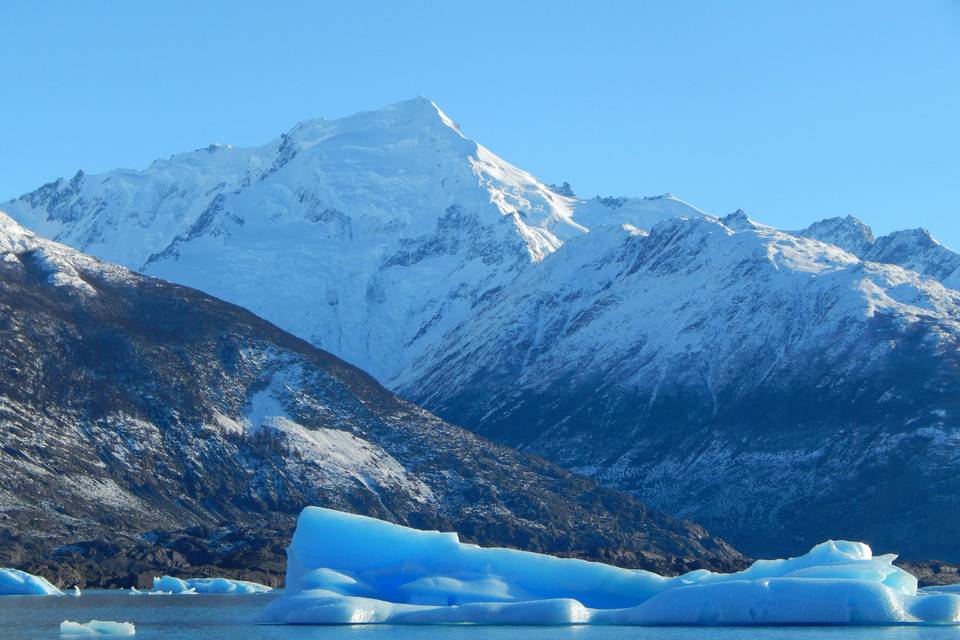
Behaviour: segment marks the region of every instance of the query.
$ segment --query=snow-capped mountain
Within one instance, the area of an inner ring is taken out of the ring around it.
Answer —
[[[960,293],[899,266],[866,262],[834,245],[783,233],[736,215],[729,218],[674,219],[658,224],[647,234],[629,226],[604,228],[566,243],[520,283],[485,300],[467,321],[416,362],[398,390],[446,417],[629,491],[671,512],[696,517],[752,553],[791,552],[820,537],[848,536],[919,557],[958,556],[960,548],[942,536],[958,524],[960,413]]]
[[[422,98],[334,121],[317,120],[301,123],[276,140],[254,149],[213,146],[158,161],[143,171],[120,170],[56,181],[1,207],[30,229],[95,256],[151,275],[189,285],[244,307],[386,381],[398,374],[412,357],[470,315],[472,307],[488,293],[512,282],[523,265],[541,260],[567,240],[607,221],[657,219],[695,210],[674,199],[582,201],[554,193],[528,173],[504,161],[460,133],[455,124],[430,101]]]
[[[922,232],[899,232],[878,238],[855,218],[824,220],[801,232],[787,233],[759,224],[741,211],[719,219],[669,195],[652,198],[576,198],[568,187],[554,190],[462,135],[457,126],[429,100],[419,99],[338,120],[304,122],[265,146],[248,150],[214,146],[160,161],[141,171],[115,171],[54,182],[5,205],[15,219],[74,247],[239,304],[367,371],[392,388],[454,422],[583,471],[667,509],[701,519],[751,553],[796,553],[829,536],[854,538],[916,557],[960,558],[960,545],[939,533],[956,525],[951,470],[960,425],[956,419],[959,256]]]
[[[250,537],[287,526],[305,505],[324,505],[427,528],[458,531],[477,542],[580,555],[674,572],[696,565],[735,567],[743,558],[700,527],[651,512],[633,498],[598,486],[544,461],[489,442],[392,395],[363,372],[243,310],[187,288],[139,275],[37,237],[0,213],[0,522],[5,530],[0,555],[24,566],[55,552],[85,559],[119,546],[120,537],[152,532],[140,539],[143,564],[131,569],[129,556],[120,566],[125,573],[189,566],[183,543],[166,550],[152,545],[172,530],[227,523],[248,528]],[[106,538],[103,544],[82,547],[76,541]],[[240,557],[232,567],[262,560]],[[88,582],[105,569],[89,567]]]

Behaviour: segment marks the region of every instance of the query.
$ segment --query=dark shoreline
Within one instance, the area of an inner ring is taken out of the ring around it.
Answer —
[[[120,534],[109,541],[103,539],[58,545],[24,538],[9,531],[0,532],[0,564],[42,576],[64,590],[76,585],[82,588],[152,588],[154,576],[170,575],[181,577],[222,577],[256,582],[276,588],[283,588],[286,568],[286,549],[293,531],[293,526],[268,530],[244,526],[225,526],[218,528],[195,527],[183,530],[136,535]],[[920,587],[960,583],[960,565],[934,560],[897,560],[895,564],[916,576]],[[624,566],[631,563],[613,562],[608,558],[577,554],[584,559],[603,561]],[[666,575],[677,574],[665,566],[659,571]],[[704,568],[719,570],[706,562]],[[743,568],[751,562],[744,559]]]

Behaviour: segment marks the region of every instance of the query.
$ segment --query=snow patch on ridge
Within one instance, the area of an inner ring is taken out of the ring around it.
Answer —
[[[241,427],[243,438],[276,438],[292,456],[306,466],[304,472],[321,476],[325,484],[341,487],[345,481],[357,483],[376,493],[386,487],[399,490],[419,502],[426,503],[434,501],[435,497],[427,485],[404,467],[384,449],[348,431],[334,428],[307,428],[290,416],[280,399],[291,391],[293,378],[304,375],[298,366],[277,373],[268,386],[254,394],[250,401],[248,413],[240,421],[222,415],[217,418],[220,427],[236,434],[237,427]]]

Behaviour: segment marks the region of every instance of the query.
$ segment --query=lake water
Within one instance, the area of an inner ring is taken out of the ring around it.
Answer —
[[[94,619],[134,622],[138,640],[436,640],[691,640],[726,640],[739,639],[762,640],[960,640],[960,627],[908,627],[704,628],[583,627],[377,626],[312,627],[304,626],[257,626],[253,621],[260,609],[276,595],[222,596],[215,595],[175,596],[132,596],[125,592],[90,590],[80,597],[34,597],[0,596],[0,640],[59,639],[59,623],[66,619],[85,622]]]

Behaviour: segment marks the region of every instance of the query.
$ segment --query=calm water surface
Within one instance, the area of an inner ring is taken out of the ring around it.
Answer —
[[[85,622],[94,619],[134,622],[138,640],[533,640],[575,639],[580,640],[731,640],[736,639],[769,640],[960,640],[960,628],[947,627],[775,628],[701,628],[581,627],[381,626],[326,627],[290,626],[256,626],[253,621],[260,609],[276,595],[258,595],[132,596],[125,592],[109,591],[86,591],[82,597],[38,597],[0,596],[0,640],[58,639],[60,621],[67,619]]]

